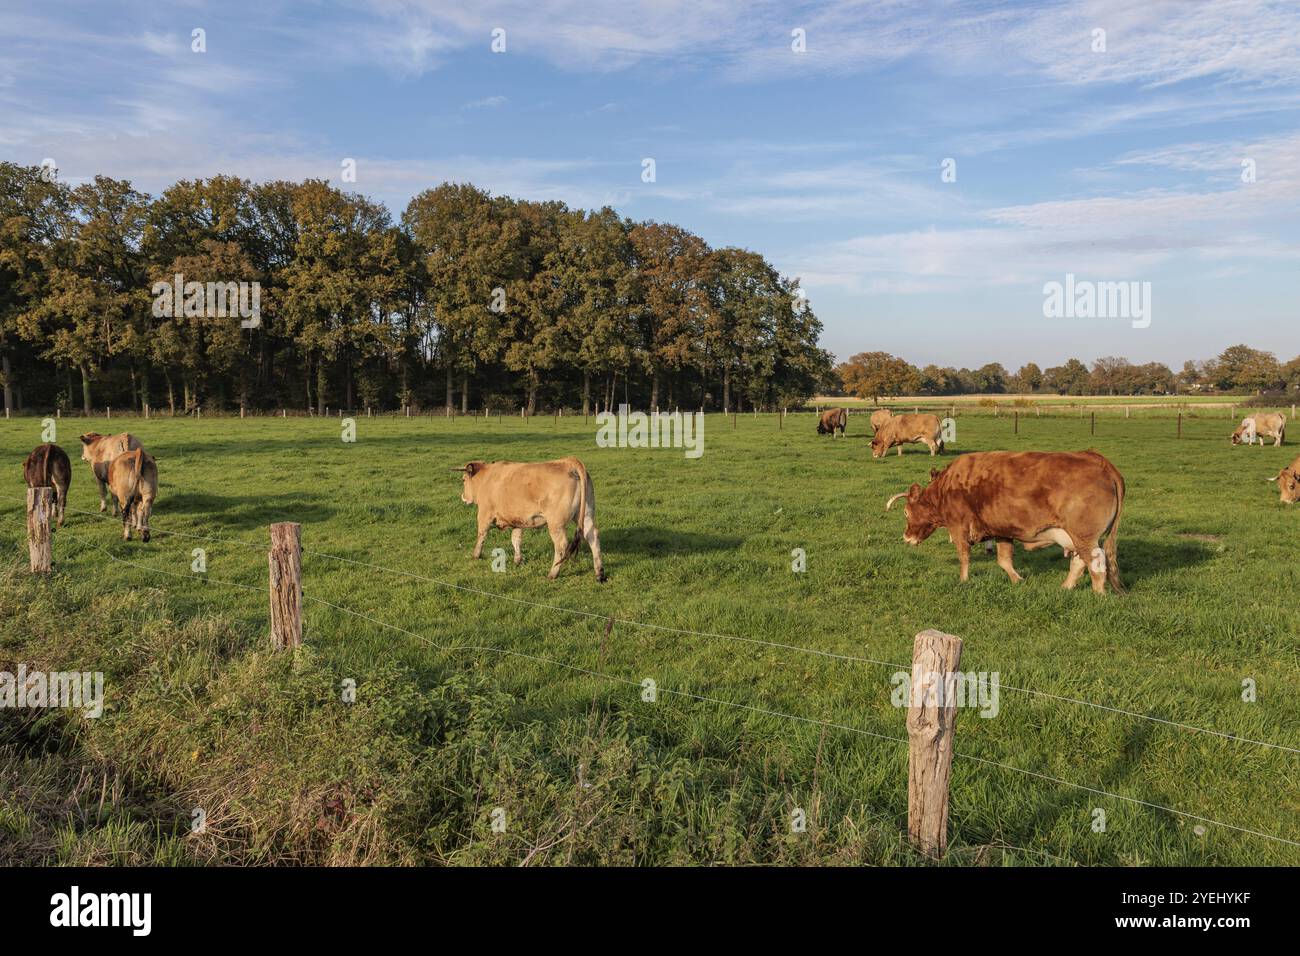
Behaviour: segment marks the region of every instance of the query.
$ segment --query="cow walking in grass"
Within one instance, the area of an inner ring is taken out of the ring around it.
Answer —
[[[903,455],[902,445],[908,443],[924,443],[932,456],[942,452],[944,448],[941,422],[936,415],[926,413],[892,416],[883,423],[873,437],[871,446],[872,458],[883,458],[890,448],[898,446],[898,455]]]
[[[493,527],[512,530],[511,538],[516,566],[522,561],[521,544],[524,529],[546,526],[554,544],[554,557],[548,578],[555,579],[563,562],[576,553],[585,538],[592,553],[596,580],[605,581],[598,531],[595,522],[594,487],[584,464],[574,456],[556,460],[536,463],[473,461],[453,470],[463,472],[462,502],[478,506],[477,537],[472,557],[480,559],[486,534]],[[572,541],[567,541],[567,525],[572,521],[578,525]]]
[[[110,463],[117,457],[129,451],[141,449],[142,445],[136,437],[128,433],[106,436],[92,432],[80,436],[82,447],[81,459],[89,464],[94,478],[97,483],[100,499],[100,514],[106,510],[110,496],[108,489],[108,471]],[[118,503],[114,497],[113,504],[113,514],[118,515]]]
[[[1274,438],[1274,447],[1281,446],[1284,442],[1286,418],[1282,413],[1262,413],[1243,418],[1242,422],[1233,432],[1231,440],[1232,445],[1245,444],[1254,444],[1257,440],[1259,445],[1263,447],[1265,437]]]
[[[1124,479],[1111,462],[1094,450],[1073,453],[993,452],[962,454],[924,488],[917,484],[887,500],[887,511],[900,498],[905,499],[906,526],[903,540],[917,546],[941,526],[947,529],[958,553],[961,582],[968,579],[970,545],[987,539],[996,542],[998,563],[1014,583],[1023,580],[1012,563],[1014,541],[1021,541],[1027,550],[1060,544],[1072,561],[1063,587],[1073,589],[1087,569],[1095,592],[1103,594],[1108,583],[1115,592],[1123,591],[1117,563],[1117,540],[1125,491]]]
[[[23,465],[24,480],[29,488],[51,487],[55,491],[55,510],[57,517],[57,526],[62,527],[64,523],[66,501],[71,479],[71,468],[70,459],[58,445],[46,443],[38,446],[28,456]]]
[[[139,530],[142,541],[150,542],[149,520],[157,494],[158,476],[155,458],[138,448],[112,459],[108,466],[108,484],[123,519],[123,540],[131,540],[132,529]]]
[[[821,414],[817,427],[818,435],[830,433],[834,438],[837,428],[840,435],[844,437],[847,421],[847,410],[841,407],[829,409]]]

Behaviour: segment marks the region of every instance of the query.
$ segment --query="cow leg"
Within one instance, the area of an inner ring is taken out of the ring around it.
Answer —
[[[548,531],[552,538],[554,549],[553,563],[547,578],[554,580],[558,575],[560,567],[567,556],[569,544],[565,525],[548,524]]]
[[[62,527],[64,524],[66,501],[69,485],[66,483],[62,484],[55,484],[57,516],[57,527]]]
[[[955,536],[954,544],[956,548],[959,560],[960,576],[960,581],[965,583],[968,579],[970,552],[970,544],[965,529],[961,529],[961,533]]]
[[[476,542],[472,555],[473,559],[480,559],[485,538],[492,525],[491,519],[486,520],[480,517]]]
[[[522,561],[521,546],[524,528],[514,528],[511,534],[511,542],[514,554],[513,563],[518,566]]]
[[[1087,566],[1086,562],[1075,552],[1071,557],[1071,562],[1069,571],[1067,577],[1063,583],[1063,588],[1069,590],[1075,588]]]
[[[131,541],[131,529],[132,525],[131,506],[132,502],[128,501],[122,504],[121,513],[123,524],[123,541]],[[117,503],[115,497],[114,502]]]
[[[603,563],[598,531],[593,519],[589,516],[583,516],[582,533],[592,552],[595,575],[598,582],[602,582],[606,580],[603,570]]]
[[[141,538],[143,542],[148,543],[151,537],[149,526],[149,519],[151,514],[153,499],[150,497],[144,497],[138,501],[136,509],[137,526],[141,533]]]
[[[938,447],[936,442],[931,439],[926,439],[926,443],[930,451],[931,458],[932,457],[936,456]]]
[[[97,486],[101,504],[99,510],[102,515],[107,509],[107,501],[108,489],[105,481],[96,477]],[[116,514],[116,503],[114,512]]]
[[[1022,582],[1023,578],[1015,569],[1013,563],[1013,542],[1008,539],[997,539],[997,563],[1007,574],[1010,579],[1016,583]]]

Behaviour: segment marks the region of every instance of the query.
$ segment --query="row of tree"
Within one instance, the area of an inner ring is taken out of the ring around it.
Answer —
[[[1255,394],[1300,389],[1300,355],[1283,365],[1272,353],[1234,344],[1216,358],[1206,361],[1187,361],[1177,374],[1160,362],[1136,365],[1121,357],[1101,357],[1090,367],[1076,357],[1045,370],[1030,361],[1011,374],[999,363],[991,363],[974,370],[928,365],[921,369],[886,352],[861,352],[834,368],[839,393],[875,400],[887,396],[1019,393],[1046,393],[1062,395],[1168,395],[1218,391]]]
[[[169,407],[175,412],[204,407],[454,407],[610,407],[621,400],[648,407],[769,407],[800,403],[832,381],[831,356],[817,345],[822,326],[797,287],[757,253],[739,248],[712,249],[699,237],[673,224],[629,221],[607,207],[594,212],[495,195],[468,184],[445,184],[415,196],[396,223],[383,205],[320,181],[255,183],[228,176],[176,183],[155,198],[107,176],[71,187],[45,169],[0,162],[0,359],[6,408],[69,406]],[[257,283],[257,319],[215,314],[205,284]],[[183,275],[184,305],[154,287]]]

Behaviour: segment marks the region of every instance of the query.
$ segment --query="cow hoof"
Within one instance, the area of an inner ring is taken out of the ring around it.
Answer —
[[[147,530],[142,533],[141,538],[144,543],[148,543],[150,540],[150,534]]]
[[[596,579],[598,583],[603,583],[607,582],[608,578],[606,574],[602,571],[596,574]]]

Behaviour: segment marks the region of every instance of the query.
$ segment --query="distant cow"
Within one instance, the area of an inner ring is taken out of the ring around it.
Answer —
[[[878,431],[887,422],[893,417],[891,410],[883,408],[873,412],[870,417],[870,423],[874,433]]]
[[[847,411],[843,408],[832,408],[822,413],[817,426],[818,434],[830,433],[833,437],[838,427],[840,435],[844,437],[847,420]]]
[[[83,446],[81,456],[82,460],[88,462],[98,487],[101,504],[99,509],[102,514],[106,510],[109,498],[108,489],[108,466],[113,459],[126,452],[142,448],[140,442],[130,433],[122,433],[111,436],[104,436],[93,432],[79,436]],[[113,502],[113,515],[118,514],[118,504],[115,498]]]
[[[605,581],[598,531],[595,522],[594,487],[584,464],[574,456],[556,460],[536,463],[474,461],[454,470],[463,472],[462,502],[478,506],[478,534],[472,557],[480,558],[485,537],[493,525],[501,529],[510,528],[515,564],[522,562],[521,545],[523,529],[546,526],[554,544],[554,558],[548,577],[555,579],[564,560],[576,553],[584,537],[591,549],[597,581]],[[569,521],[578,523],[571,543],[565,540]]]
[[[1284,503],[1294,503],[1300,499],[1300,457],[1297,457],[1276,476],[1267,480],[1271,482],[1275,481],[1279,483],[1280,500]]]
[[[132,528],[138,529],[144,542],[150,542],[149,522],[158,487],[158,475],[156,461],[142,449],[138,448],[111,459],[107,469],[108,484],[116,504],[120,506],[123,523],[123,540],[130,541]]]
[[[23,468],[24,478],[29,488],[52,487],[55,493],[55,507],[58,528],[63,526],[67,495],[71,480],[71,465],[67,454],[57,445],[48,443],[37,446],[25,460]]]
[[[970,544],[990,539],[996,542],[998,563],[1015,583],[1022,580],[1012,563],[1013,543],[1020,540],[1028,550],[1059,543],[1072,561],[1063,587],[1074,588],[1087,568],[1095,592],[1104,593],[1107,581],[1116,592],[1123,591],[1115,553],[1126,484],[1117,469],[1096,450],[1070,453],[1016,452],[986,452],[961,455],[923,489],[918,483],[887,501],[887,510],[899,498],[905,498],[906,527],[903,540],[917,546],[941,526],[947,529],[957,549],[961,582],[968,578]],[[1104,551],[1098,544],[1106,537]]]
[[[1286,420],[1285,415],[1278,413],[1262,413],[1244,418],[1239,426],[1234,430],[1231,441],[1233,445],[1245,443],[1252,444],[1257,439],[1260,446],[1264,446],[1264,437],[1274,438],[1274,447],[1283,445]]]
[[[926,413],[914,414],[910,413],[891,417],[883,423],[872,439],[871,449],[873,458],[883,458],[889,449],[897,445],[900,457],[903,453],[902,444],[917,442],[923,443],[929,448],[931,456],[943,451],[944,444],[941,438],[942,427],[938,416]]]

